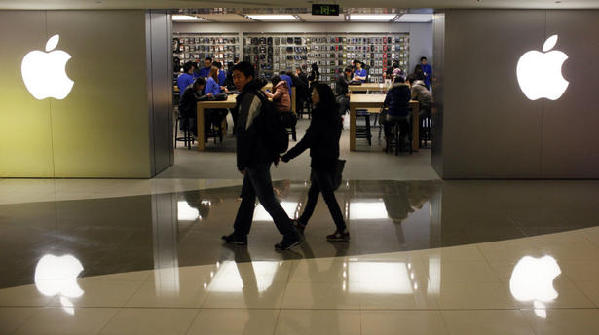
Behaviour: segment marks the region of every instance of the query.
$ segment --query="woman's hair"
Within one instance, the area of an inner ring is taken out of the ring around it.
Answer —
[[[211,77],[217,82],[218,82],[218,78],[217,73],[218,75],[218,69],[215,65],[211,66],[209,74],[209,77]]]
[[[332,115],[338,115],[338,108],[335,96],[331,88],[327,84],[319,83],[314,86],[318,94],[319,100],[317,107]]]
[[[318,73],[319,71],[318,64],[315,62],[314,64],[313,62],[311,66],[312,70],[313,71],[314,71]]]
[[[278,75],[276,75],[271,78],[271,81],[273,85],[273,90],[275,85],[276,86],[281,80],[282,80],[280,76]]]

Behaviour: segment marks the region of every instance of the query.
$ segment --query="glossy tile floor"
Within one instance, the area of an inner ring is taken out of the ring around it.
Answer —
[[[596,334],[599,327],[599,181],[347,181],[336,193],[350,227],[352,241],[348,244],[328,244],[323,237],[334,229],[327,209],[321,201],[306,232],[305,245],[279,254],[272,247],[280,238],[270,218],[261,206],[257,206],[247,248],[222,246],[219,236],[229,232],[238,206],[240,187],[232,180],[173,180],[169,183],[141,181],[1,181],[0,240],[3,251],[0,255],[0,334],[503,334]],[[306,199],[307,183],[280,181],[274,185],[289,216],[296,216]],[[25,199],[26,189],[47,191],[35,201],[10,197],[11,189],[19,189]]]

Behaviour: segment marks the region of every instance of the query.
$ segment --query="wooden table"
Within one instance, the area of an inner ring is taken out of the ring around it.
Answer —
[[[365,83],[361,85],[350,85],[349,84],[348,89],[350,93],[367,92],[386,92],[388,89],[390,87],[383,83]]]
[[[219,101],[199,101],[197,104],[197,126],[198,136],[197,140],[198,144],[198,151],[205,151],[205,109],[221,109],[234,108],[236,105],[236,100],[237,94],[228,94],[227,100]]]
[[[363,109],[374,108],[372,111],[378,114],[383,106],[386,94],[350,94],[350,151],[356,151],[356,109]],[[418,151],[419,147],[419,105],[418,101],[412,100],[410,102],[410,106],[412,110],[412,151]]]

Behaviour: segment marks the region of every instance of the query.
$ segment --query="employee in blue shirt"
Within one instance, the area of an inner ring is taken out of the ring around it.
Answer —
[[[195,67],[193,62],[189,61],[183,65],[183,73],[178,76],[177,81],[177,85],[179,89],[180,95],[181,98],[186,88],[194,83],[194,78],[192,74],[194,70]]]
[[[424,73],[425,79],[425,84],[428,90],[430,90],[432,74],[432,68],[430,64],[428,64],[428,62],[427,57],[423,56],[422,58],[421,56],[421,67]]]
[[[217,76],[218,80],[218,84],[222,87],[223,86],[227,86],[225,85],[226,79],[226,73],[222,68],[222,63],[218,61],[216,61],[212,64],[217,67],[218,71]]]
[[[281,71],[280,73],[280,77],[282,81],[283,79],[287,84],[288,89],[290,98],[291,98],[292,93],[292,89],[293,83],[291,78],[285,71]],[[273,86],[273,90],[274,92],[274,88]]]
[[[221,88],[219,84],[218,83],[218,69],[216,66],[212,66],[210,70],[209,74],[206,80],[205,94],[207,94],[211,93],[214,95],[221,93]]]
[[[212,63],[212,58],[210,57],[206,57],[204,62],[205,66],[206,67],[201,68],[199,72],[199,76],[202,77],[207,78],[209,75],[211,69]]]
[[[354,77],[353,80],[358,80],[362,82],[363,83],[365,82],[367,77],[367,73],[365,69],[362,68],[363,64],[362,62],[358,61],[356,61],[355,64],[356,64],[356,68],[354,73]]]

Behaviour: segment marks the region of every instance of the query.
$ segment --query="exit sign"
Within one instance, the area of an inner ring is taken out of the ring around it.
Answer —
[[[340,12],[339,5],[331,4],[332,5],[318,4],[312,4],[312,15],[327,16],[339,16]]]

